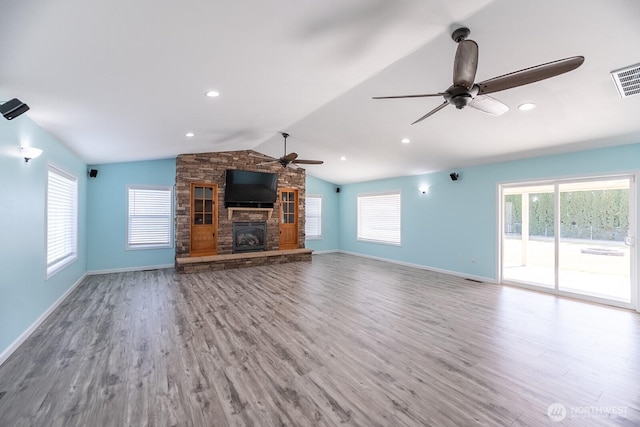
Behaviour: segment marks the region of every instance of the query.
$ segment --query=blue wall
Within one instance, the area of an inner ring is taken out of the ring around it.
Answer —
[[[87,180],[86,165],[63,145],[40,128],[25,114],[11,121],[0,118],[0,315],[0,354],[15,341],[50,307],[86,273],[86,192]],[[78,178],[78,259],[48,279],[46,277],[46,203],[47,167],[48,161]],[[41,156],[26,163],[20,153],[20,146],[32,146],[44,150]]]
[[[423,175],[382,180],[343,186],[340,195],[339,213],[340,229],[339,246],[340,250],[474,276],[480,278],[497,279],[497,184],[509,181],[565,177],[583,175],[633,172],[640,169],[640,144],[631,145],[473,167],[459,170],[461,179],[455,182],[449,180],[449,171]],[[402,204],[402,246],[391,246],[357,241],[356,236],[357,195],[362,193],[390,191],[400,189]],[[422,183],[430,186],[429,193],[424,195],[417,190]]]
[[[175,159],[90,166],[99,170],[97,178],[87,179],[87,165],[24,115],[12,121],[0,120],[0,220],[2,225],[0,242],[0,355],[14,342],[68,290],[88,272],[128,270],[173,265],[174,249],[126,250],[126,189],[128,184],[173,186],[175,179]],[[634,172],[640,169],[640,144],[460,169],[461,179],[453,183],[446,172],[343,185],[340,193],[335,193],[336,185],[307,175],[307,193],[323,195],[322,240],[306,240],[306,246],[318,252],[340,250],[482,278],[495,279],[497,260],[497,184],[502,182],[599,174]],[[46,190],[48,161],[79,178],[79,255],[76,261],[46,280]],[[356,241],[356,196],[361,193],[381,192],[400,189],[402,196],[402,246],[391,246]],[[41,157],[25,163],[20,154],[22,144],[44,149]],[[417,190],[422,184],[430,187],[427,195]]]
[[[175,158],[165,160],[95,165],[89,167],[98,170],[97,178],[89,178],[87,199],[88,205],[88,272],[100,272],[174,266],[175,247],[158,249],[126,250],[127,210],[127,185],[175,186],[176,165]]]
[[[312,249],[317,252],[330,251],[334,251],[338,250],[339,225],[338,214],[339,199],[340,193],[336,193],[336,185],[326,181],[307,175],[306,178],[306,186],[305,190],[307,195],[322,195],[322,239],[307,239],[304,247]]]

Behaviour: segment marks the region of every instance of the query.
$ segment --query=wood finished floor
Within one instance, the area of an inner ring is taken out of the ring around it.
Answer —
[[[477,283],[446,275],[343,254],[314,255],[314,261],[180,276],[171,270],[120,273],[88,277],[0,369],[0,426],[346,426],[534,426],[555,425],[546,414],[550,403],[562,402],[570,413],[561,425],[640,425],[640,314],[503,286]]]

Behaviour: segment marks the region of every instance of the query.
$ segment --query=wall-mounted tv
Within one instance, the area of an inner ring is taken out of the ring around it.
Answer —
[[[278,175],[274,173],[251,171],[228,169],[225,175],[225,193],[224,200],[226,208],[231,207],[246,207],[273,208],[275,202],[277,198],[277,187]]]

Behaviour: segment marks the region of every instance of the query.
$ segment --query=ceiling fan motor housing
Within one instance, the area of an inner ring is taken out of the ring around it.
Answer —
[[[478,93],[479,89],[479,85],[473,85],[473,87],[469,90],[462,86],[453,86],[449,87],[445,93],[444,98],[458,109],[462,109],[472,100],[473,100]]]

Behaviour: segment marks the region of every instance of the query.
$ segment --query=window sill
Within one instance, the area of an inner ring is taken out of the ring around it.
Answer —
[[[401,244],[400,242],[396,243],[397,242],[392,242],[376,240],[366,239],[358,238],[357,241],[367,243],[380,244],[392,246],[401,246]]]
[[[60,271],[62,270],[77,260],[77,255],[74,255],[62,260],[55,264],[49,267],[47,267],[47,272],[46,279],[48,279],[52,277]]]
[[[150,245],[137,245],[131,246],[127,245],[125,249],[128,251],[146,250],[161,249],[169,249],[173,248],[173,245],[165,245],[167,244],[159,245],[154,244]]]

